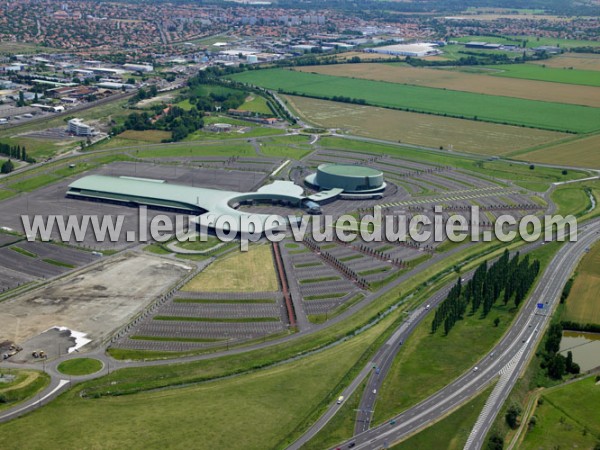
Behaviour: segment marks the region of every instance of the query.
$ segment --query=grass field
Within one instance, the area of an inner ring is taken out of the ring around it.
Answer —
[[[350,104],[296,96],[283,96],[303,118],[323,127],[343,129],[350,133],[362,136],[436,148],[442,147],[448,149],[451,145],[454,150],[487,155],[502,155],[522,149],[557,141],[571,135],[557,132],[444,117],[405,112],[376,107]]]
[[[527,161],[570,166],[587,167],[596,169],[600,167],[600,134],[596,134],[591,136],[578,139],[571,140],[567,142],[549,146],[530,152],[518,154],[515,158]]]
[[[600,88],[595,96],[591,87],[572,85],[564,85],[558,86],[545,82],[511,78],[495,77],[455,70],[450,70],[426,68],[416,68],[403,64],[380,64],[372,63],[365,64],[329,65],[300,67],[295,69],[304,72],[390,82],[485,94],[562,103],[566,103],[600,107]]]
[[[51,140],[44,140],[22,136],[16,136],[12,137],[8,137],[0,138],[0,142],[13,146],[18,145],[25,147],[29,156],[39,159],[46,158],[72,149],[79,146],[80,139],[66,139],[61,141]]]
[[[130,448],[159,449],[173,447],[204,449],[260,449],[285,447],[289,435],[297,435],[299,426],[306,426],[306,420],[315,420],[314,414],[338,395],[339,385],[369,347],[391,322],[387,319],[379,325],[346,342],[322,352],[297,361],[237,377],[175,389],[162,390],[132,395],[94,399],[83,399],[78,395],[87,383],[63,395],[53,402],[18,421],[0,425],[0,447],[4,449],[46,449],[50,441],[65,448],[94,448],[113,449]],[[88,426],[95,422],[102,426]],[[133,426],[137,433],[131,432]]]
[[[493,387],[489,387],[478,395],[473,399],[437,423],[400,443],[391,447],[394,450],[462,450],[475,423],[487,399],[491,393]]]
[[[155,130],[150,130],[140,131],[132,130],[128,130],[118,135],[118,138],[129,140],[139,141],[143,141],[151,143],[159,143],[163,141],[171,138],[171,132],[167,131]]]
[[[488,121],[528,126],[562,131],[581,132],[589,132],[600,128],[600,109],[580,106],[470,93],[417,86],[408,86],[392,83],[306,73],[290,70],[268,69],[243,72],[231,76],[234,80],[249,83],[268,88],[282,90],[288,93],[296,92],[321,98],[329,99],[336,95],[362,99],[371,105],[398,108],[406,108],[416,112],[422,112]]]
[[[512,64],[510,65],[500,65],[490,66],[494,71],[490,75],[501,77],[517,78],[531,80],[589,86],[596,87],[600,87],[600,78],[595,70],[571,70],[549,67],[544,67],[538,64]]]
[[[90,358],[73,358],[75,359],[70,359],[59,364],[57,368],[59,372],[68,375],[72,375],[77,376],[82,375],[86,375],[98,372],[103,366],[102,362],[96,359]]]
[[[2,370],[0,373],[15,375],[14,381],[7,383],[0,383],[0,411],[12,407],[16,404],[34,396],[48,385],[50,381],[50,377],[46,374],[42,372],[33,370]]]
[[[528,431],[523,442],[518,446],[522,450],[583,448],[588,449],[596,448],[600,438],[600,410],[597,406],[600,402],[600,385],[596,384],[594,377],[589,377],[583,380],[572,383],[562,387],[557,387],[546,393],[542,394],[543,403],[536,408],[534,414],[537,420],[536,425]]]
[[[552,192],[551,197],[552,201],[557,205],[557,213],[563,215],[580,215],[584,212],[591,206],[591,202],[587,193],[582,186],[575,185],[562,185]]]
[[[221,156],[225,157],[236,156],[251,156],[256,154],[252,146],[246,143],[231,144],[211,143],[198,143],[186,142],[184,143],[176,143],[153,148],[141,147],[132,154],[141,158],[161,158],[174,157],[197,156]]]
[[[511,36],[505,37],[474,35],[470,35],[451,39],[460,42],[481,41],[493,43],[519,44],[525,41],[528,48],[532,48],[542,46],[559,46],[563,48],[568,48],[590,46],[600,46],[600,41],[577,40],[571,39],[564,39],[547,37],[525,36]]]
[[[251,94],[244,104],[239,107],[239,109],[268,115],[272,115],[273,113],[270,107],[269,107],[265,98],[260,96],[252,95]]]
[[[580,263],[577,270],[577,275],[569,296],[566,302],[563,318],[564,320],[577,322],[582,324],[591,323],[600,324],[600,290],[600,244],[596,244],[584,257]]]
[[[185,285],[182,290],[192,292],[196,291],[235,292],[246,292],[275,291],[279,289],[272,256],[270,245],[256,245],[251,247],[248,252],[236,252],[226,256],[211,265]]]
[[[548,67],[564,69],[575,69],[591,71],[589,70],[600,71],[600,54],[584,53],[568,53],[566,54],[559,55],[547,60],[540,61],[535,63],[539,65],[544,65]]]

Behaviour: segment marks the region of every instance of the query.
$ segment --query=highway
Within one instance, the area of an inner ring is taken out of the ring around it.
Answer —
[[[536,287],[524,305],[508,331],[490,353],[484,356],[475,366],[438,392],[383,424],[358,434],[335,448],[348,448],[352,443],[356,449],[376,449],[385,448],[427,426],[433,423],[471,399],[499,377],[500,392],[485,406],[483,419],[478,421],[469,439],[468,449],[479,449],[501,406],[528,362],[538,343],[557,303],[565,283],[571,275],[581,257],[600,237],[599,231],[600,220],[596,219],[579,229],[579,242],[565,244],[557,253],[543,274]],[[537,306],[538,302],[545,306],[541,311]]]

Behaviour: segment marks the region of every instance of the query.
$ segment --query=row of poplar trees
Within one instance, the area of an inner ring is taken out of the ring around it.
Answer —
[[[538,260],[531,262],[528,255],[523,258],[517,252],[511,259],[507,249],[502,256],[493,264],[488,267],[487,261],[482,263],[476,270],[472,278],[464,286],[460,278],[436,311],[432,324],[432,334],[443,326],[445,334],[448,334],[457,321],[461,320],[468,309],[473,315],[481,308],[481,318],[487,317],[495,302],[501,298],[506,306],[512,298],[516,308],[523,301],[540,270],[540,264]]]
[[[19,145],[13,146],[4,143],[0,143],[0,155],[6,156],[13,159],[16,159],[28,162],[35,162],[28,155],[25,147]]]

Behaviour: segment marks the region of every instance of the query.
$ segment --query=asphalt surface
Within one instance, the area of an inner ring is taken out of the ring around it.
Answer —
[[[421,429],[433,423],[474,397],[499,376],[508,380],[501,385],[501,391],[490,405],[485,405],[489,412],[483,420],[478,420],[470,439],[469,449],[479,449],[501,406],[531,357],[556,305],[565,283],[571,275],[579,260],[591,245],[600,239],[599,229],[600,221],[597,219],[580,228],[578,242],[565,244],[558,252],[542,276],[532,294],[526,302],[511,327],[498,344],[472,368],[444,388],[415,406],[392,418],[384,424],[361,433],[334,448],[350,448],[351,443],[355,449],[377,449],[386,448]],[[544,304],[544,309],[538,309],[537,303]]]

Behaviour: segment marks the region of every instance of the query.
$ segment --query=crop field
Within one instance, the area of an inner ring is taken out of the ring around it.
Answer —
[[[574,140],[515,156],[515,158],[528,161],[542,163],[547,163],[560,165],[596,168],[600,167],[600,134],[595,135]]]
[[[600,415],[597,406],[600,401],[600,386],[595,383],[594,377],[589,377],[583,380],[554,389],[547,393],[542,395],[543,403],[536,408],[534,414],[537,419],[536,425],[527,431],[524,441],[520,444],[519,448],[528,450],[564,448],[595,448],[600,432]]]
[[[600,297],[600,245],[595,245],[590,251],[582,260],[579,266],[575,280],[569,296],[566,302],[565,310],[563,316],[564,320],[577,322],[582,324],[589,323],[600,324],[600,303],[598,300]]]
[[[498,65],[488,67],[495,72],[490,71],[490,75],[504,77],[562,83],[587,86],[600,87],[600,78],[595,70],[585,70],[573,69],[573,70],[550,67],[544,67],[538,64],[512,64],[510,65]]]
[[[211,265],[188,283],[182,290],[186,291],[237,292],[249,292],[274,291],[278,289],[278,283],[272,258],[270,245],[258,245],[250,248],[249,252],[238,252]]]
[[[340,76],[422,86],[477,93],[572,104],[600,107],[600,88],[595,96],[593,88],[574,85],[557,85],[539,81],[494,77],[454,70],[450,70],[423,68],[414,68],[406,65],[366,63],[364,64],[331,65],[300,67],[295,69],[305,72],[314,72],[327,75]]]
[[[283,96],[303,118],[320,126],[328,128],[340,128],[357,135],[436,148],[442,146],[447,149],[451,145],[455,150],[488,155],[501,155],[522,149],[556,141],[569,136],[563,133],[534,129],[420,114],[369,106],[358,105],[294,96]]]
[[[600,71],[600,54],[584,53],[569,53],[565,54],[559,55],[550,59],[537,62],[534,64],[544,65],[547,67],[566,69],[575,69],[591,71],[590,70]]]
[[[281,90],[287,93],[299,93],[320,98],[329,99],[335,96],[343,96],[351,98],[360,98],[370,105],[408,109],[412,112],[421,112],[487,121],[549,129],[560,131],[589,132],[600,128],[600,109],[576,105],[571,105],[445,90],[418,86],[408,86],[378,81],[362,80],[278,69],[249,71],[230,76],[237,81],[249,83],[268,88]]]

